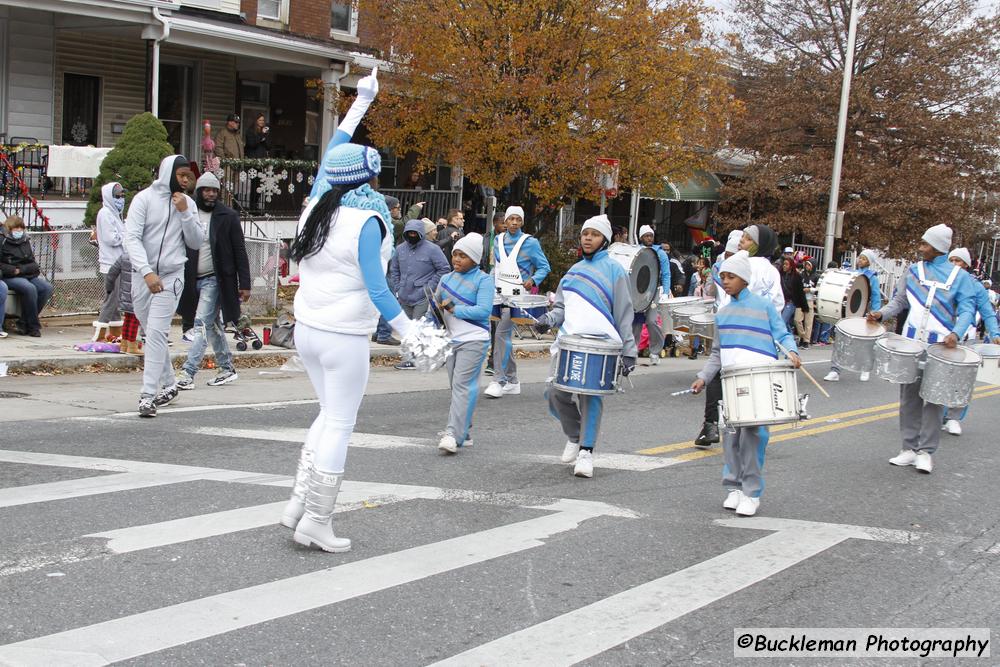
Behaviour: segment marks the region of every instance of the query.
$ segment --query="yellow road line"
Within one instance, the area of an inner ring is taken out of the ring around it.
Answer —
[[[820,417],[807,423],[818,424],[807,428],[802,427],[803,422],[779,425],[771,428],[770,443],[800,438],[809,435],[823,433],[890,418],[897,416],[899,403],[896,402],[873,407],[843,412]],[[640,450],[635,453],[647,455],[653,455],[693,448],[692,441],[682,442]],[[985,385],[974,388],[973,400],[992,396],[1000,395],[1000,389],[995,385]],[[672,460],[681,461],[695,460],[722,452],[718,450],[698,450],[693,452],[675,457]],[[867,414],[869,416],[842,421],[844,417],[853,417]]]

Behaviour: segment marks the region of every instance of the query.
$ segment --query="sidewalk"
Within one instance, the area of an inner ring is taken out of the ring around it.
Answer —
[[[10,333],[8,337],[0,340],[0,364],[6,363],[9,373],[34,371],[65,372],[99,372],[120,369],[142,369],[142,357],[126,354],[81,352],[74,349],[74,345],[88,343],[93,333],[93,327],[78,321],[62,321],[58,318],[43,318],[42,337],[36,338]],[[278,366],[295,354],[294,350],[266,345],[260,350],[237,351],[230,335],[230,345],[237,367],[249,366],[253,367]],[[182,341],[181,327],[175,323],[170,334],[172,360],[186,358],[189,343]],[[545,351],[551,344],[551,340],[515,340],[515,350],[528,351]],[[371,343],[370,357],[399,358],[399,347]],[[263,325],[254,325],[258,335],[262,335]],[[210,345],[205,359],[214,359]]]

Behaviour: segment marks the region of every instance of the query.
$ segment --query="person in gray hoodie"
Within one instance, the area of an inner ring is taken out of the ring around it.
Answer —
[[[125,230],[125,226],[122,216],[125,204],[125,191],[119,182],[109,182],[101,188],[103,206],[96,216],[96,231],[99,252],[98,256],[99,272],[106,277],[115,261],[122,255]],[[110,327],[119,327],[123,324],[119,320],[120,312],[118,296],[118,289],[111,289],[107,294],[99,312],[98,319],[93,324],[95,330],[93,341],[103,340],[110,335]]]
[[[194,201],[184,193],[194,179],[187,160],[184,156],[170,155],[161,162],[157,179],[148,187],[135,195],[130,206],[126,222],[125,247],[133,267],[132,296],[134,312],[146,335],[143,380],[139,406],[139,417],[156,417],[157,408],[171,402],[178,395],[167,343],[171,322],[184,287],[184,267],[187,260],[186,248],[199,249],[204,239],[205,229],[201,226]]]
[[[429,306],[425,292],[425,287],[432,291],[436,290],[440,278],[451,271],[451,267],[441,248],[434,243],[425,239],[425,226],[423,220],[411,219],[404,225],[403,242],[396,247],[389,265],[389,284],[392,291],[397,297],[404,312],[410,319],[418,319],[426,313]],[[403,362],[395,367],[400,370],[409,370],[416,367],[410,362]]]

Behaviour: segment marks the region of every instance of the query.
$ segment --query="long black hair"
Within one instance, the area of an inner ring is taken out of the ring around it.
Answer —
[[[340,204],[342,198],[345,193],[357,186],[334,185],[331,189],[325,192],[317,202],[306,221],[299,231],[291,247],[290,256],[294,261],[299,262],[319,252],[328,238],[333,216]]]

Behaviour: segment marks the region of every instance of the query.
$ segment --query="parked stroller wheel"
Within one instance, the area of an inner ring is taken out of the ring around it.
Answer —
[[[247,350],[247,344],[243,341],[239,341],[236,345],[237,350],[242,352]]]
[[[262,341],[258,340],[254,340],[252,343],[252,346],[254,350],[259,350],[261,349],[263,345]]]

